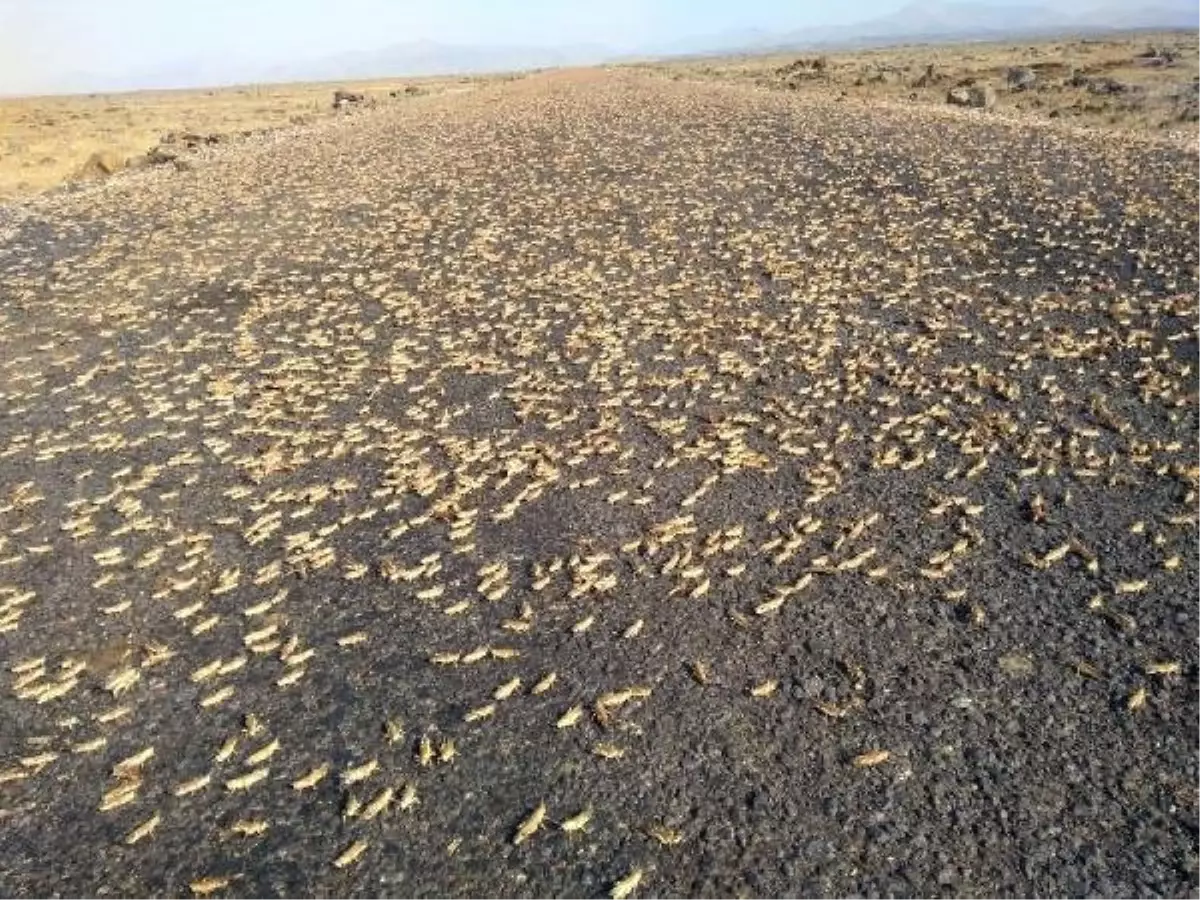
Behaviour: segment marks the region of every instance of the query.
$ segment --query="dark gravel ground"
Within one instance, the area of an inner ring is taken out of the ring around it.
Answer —
[[[1197,176],[1194,156],[1132,140],[1118,145],[954,112],[878,109],[611,73],[547,75],[328,123],[215,153],[190,173],[135,175],[6,211],[0,282],[0,895],[659,895],[1194,896],[1197,892]]]

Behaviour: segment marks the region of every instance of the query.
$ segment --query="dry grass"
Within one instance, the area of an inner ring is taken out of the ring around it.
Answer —
[[[700,78],[752,83],[772,89],[832,92],[866,102],[896,100],[944,105],[948,89],[967,80],[996,89],[996,110],[1027,117],[1111,129],[1194,139],[1196,132],[1196,88],[1200,46],[1195,31],[1121,35],[1108,39],[1063,39],[1026,43],[1020,42],[905,46],[824,54],[812,52],[696,59],[647,66],[676,78]],[[1112,78],[1128,88],[1121,94],[1101,95],[1069,82],[1073,73],[1093,79]],[[1038,81],[1027,91],[1009,90],[1005,74],[1010,67],[1033,68]],[[1175,57],[1170,65],[1157,66],[1137,57],[1152,47]],[[823,56],[824,70],[785,71],[799,59],[813,61]],[[931,64],[934,78],[921,80]]]
[[[203,89],[0,99],[0,202],[26,197],[69,181],[94,154],[107,154],[127,163],[140,157],[170,131],[229,135],[301,124],[332,114],[331,101],[334,88],[343,87],[391,103],[390,92],[415,87],[419,96],[469,88],[486,79],[458,77],[399,79],[352,83],[307,83]]]

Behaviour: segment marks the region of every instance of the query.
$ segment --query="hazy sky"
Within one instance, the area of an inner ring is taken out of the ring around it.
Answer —
[[[464,44],[557,45],[597,42],[624,51],[677,38],[746,29],[781,30],[858,21],[898,10],[906,0],[535,0],[0,0],[0,93],[34,91],[85,76],[106,77],[175,65],[194,68],[202,79],[251,63],[261,66],[417,40]],[[1090,0],[1053,0],[1060,7],[1078,6]]]

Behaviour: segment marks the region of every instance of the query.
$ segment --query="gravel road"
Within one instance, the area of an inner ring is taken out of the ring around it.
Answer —
[[[619,72],[551,73],[396,105],[213,151],[190,171],[138,173],[5,210],[0,269],[0,890],[2,895],[778,896],[1197,895],[1197,176],[1195,154],[943,110],[872,107]]]

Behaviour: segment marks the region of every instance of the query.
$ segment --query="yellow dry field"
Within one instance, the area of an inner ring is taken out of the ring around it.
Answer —
[[[209,89],[8,98],[0,98],[0,202],[26,197],[72,180],[93,154],[109,154],[124,162],[138,159],[170,132],[230,135],[303,124],[334,114],[331,96],[340,86],[381,102],[407,102],[417,96],[469,89],[486,78],[456,76],[443,78],[419,78],[349,83],[310,83],[232,87]],[[391,99],[391,91],[401,92],[403,99]],[[414,95],[403,94],[408,87],[417,89]]]

